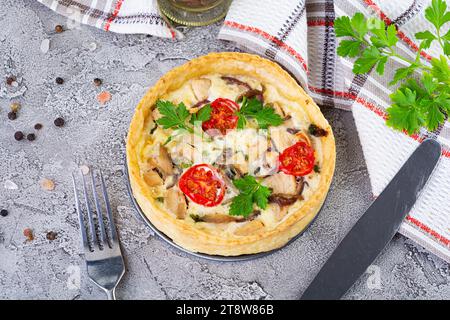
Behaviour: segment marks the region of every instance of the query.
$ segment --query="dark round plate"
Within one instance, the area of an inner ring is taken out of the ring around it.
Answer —
[[[312,220],[301,232],[291,239],[288,243],[281,247],[270,251],[260,253],[243,255],[237,256],[228,256],[212,255],[194,252],[188,250],[175,243],[172,239],[155,227],[144,213],[137,202],[133,195],[130,182],[127,165],[126,159],[125,158],[124,173],[125,173],[127,189],[131,200],[139,216],[152,230],[156,234],[163,240],[172,246],[184,252],[197,257],[213,261],[228,262],[246,261],[266,256],[279,250],[283,248],[291,243],[301,236],[311,225],[315,220],[322,210],[323,206]]]

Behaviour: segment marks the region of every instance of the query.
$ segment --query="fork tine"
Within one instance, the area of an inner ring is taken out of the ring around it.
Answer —
[[[74,191],[76,208],[78,215],[79,222],[81,235],[82,241],[82,245],[85,250],[89,250],[89,246],[87,237],[86,232],[86,226],[85,226],[82,213],[79,199],[74,175],[72,172],[72,177],[73,187]]]
[[[96,183],[94,175],[93,170],[90,170],[91,174],[92,188],[93,192],[93,196],[96,207],[97,215],[98,219],[98,223],[100,231],[101,244],[104,246],[109,246],[109,244],[106,237],[106,232],[104,224],[102,211],[98,196],[96,189]]]
[[[97,239],[94,221],[93,217],[93,213],[89,200],[85,177],[82,172],[81,172],[83,184],[84,196],[88,215],[89,227],[92,238],[92,241],[93,245],[97,243]],[[91,248],[94,249],[94,246]]]
[[[103,195],[104,200],[107,213],[107,217],[111,231],[112,238],[112,242],[118,242],[118,238],[116,229],[113,217],[112,216],[112,212],[107,192],[103,175],[101,170],[99,170]],[[113,245],[113,243],[110,244]]]

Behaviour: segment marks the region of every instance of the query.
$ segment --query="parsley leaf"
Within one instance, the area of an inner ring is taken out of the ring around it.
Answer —
[[[368,30],[368,26],[366,22],[366,20],[363,14],[361,13],[356,13],[353,17],[350,22],[352,27],[355,32],[355,34],[359,36],[361,40],[366,34]]]
[[[362,44],[362,42],[358,40],[345,40],[341,41],[339,47],[337,48],[337,52],[340,56],[347,57],[345,56],[352,57],[356,57],[360,52]]]
[[[396,35],[397,31],[394,25],[387,26],[386,30],[384,24],[381,28],[377,29],[373,29],[370,31],[374,34],[371,38],[372,43],[378,48],[395,46],[394,45],[397,43],[398,39]]]
[[[399,68],[398,68],[395,73],[393,79],[389,84],[390,85],[394,85],[398,82],[402,80],[407,78],[414,73],[415,70],[419,67],[418,65],[414,63],[407,67]]]
[[[233,198],[232,202],[230,206],[229,215],[236,216],[241,216],[248,217],[253,211],[253,204],[252,195],[244,194],[239,194]]]
[[[255,202],[257,206],[262,209],[267,209],[268,199],[272,191],[267,187],[262,185],[253,176],[247,175],[239,179],[233,181],[234,186],[240,191],[240,194],[234,197],[230,206],[229,214],[235,216],[241,216],[248,217],[253,211],[253,205]]]
[[[238,129],[243,129],[248,119],[255,119],[257,122],[260,128],[265,129],[271,126],[278,126],[283,123],[283,119],[275,112],[274,108],[269,105],[263,106],[262,102],[255,98],[247,99],[244,97],[240,110],[235,113],[238,117],[238,121],[237,125]]]
[[[386,124],[392,128],[406,131],[410,134],[418,132],[422,126],[432,131],[445,122],[446,116],[450,114],[450,30],[441,36],[442,29],[450,20],[450,13],[444,0],[432,0],[431,4],[425,11],[425,17],[433,25],[435,30],[424,30],[416,33],[416,37],[421,43],[414,60],[400,54],[395,48],[398,41],[396,26],[392,25],[386,26],[382,20],[375,18],[365,19],[361,13],[357,13],[352,17],[341,17],[335,20],[334,24],[336,37],[348,37],[340,42],[337,51],[338,55],[355,59],[352,71],[356,74],[363,74],[375,69],[378,74],[383,75],[387,64],[390,58],[400,60],[407,65],[397,69],[389,85],[396,87],[390,96],[392,104],[387,110],[388,117]],[[422,50],[430,47],[435,40],[440,46],[443,52],[439,57],[431,59],[430,64],[422,59]]]
[[[208,104],[203,107],[195,113],[191,114],[187,109],[184,103],[182,102],[177,105],[169,101],[159,100],[156,102],[156,106],[162,117],[156,120],[156,123],[161,126],[165,129],[172,129],[176,131],[170,136],[167,139],[164,143],[164,145],[168,144],[175,136],[186,131],[190,133],[195,133],[193,126],[196,122],[203,122],[209,120],[211,115],[211,106]]]
[[[336,19],[335,18],[334,26],[336,37],[342,37],[347,36],[352,37],[356,37],[356,35],[351,24],[351,19],[347,16],[343,16]]]
[[[436,29],[440,29],[445,23],[450,21],[450,12],[446,12],[447,6],[446,2],[443,0],[433,0],[431,6],[426,9],[425,11],[425,15],[426,19],[432,23],[436,28]]]
[[[435,58],[434,57],[431,61],[432,68],[431,73],[438,81],[446,82],[449,82],[450,78],[450,69],[448,65],[448,61],[446,57],[442,55],[441,55],[439,59]]]
[[[191,124],[195,124],[195,122],[204,122],[209,120],[211,116],[211,113],[212,109],[210,104],[207,104],[197,111],[197,113],[192,114],[190,121]]]
[[[433,41],[437,39],[437,38],[434,34],[427,30],[428,31],[419,32],[415,34],[415,37],[420,40],[423,40],[421,44],[423,44],[422,47],[422,49],[426,49],[430,47],[432,42]]]
[[[190,114],[186,107],[182,102],[175,106],[171,101],[166,101],[158,100],[156,104],[158,109],[162,116],[161,118],[156,120],[156,123],[166,129],[172,128],[177,129],[188,129],[185,123]]]
[[[380,61],[382,57],[381,53],[378,48],[374,47],[367,47],[363,52],[361,56],[356,60],[354,65],[353,68],[353,72],[356,74],[362,74],[366,73],[371,70],[374,66],[376,64]]]
[[[253,196],[254,200],[259,208],[264,209],[266,209],[268,204],[268,198],[271,194],[271,190],[267,187],[263,186],[260,186],[254,194]]]

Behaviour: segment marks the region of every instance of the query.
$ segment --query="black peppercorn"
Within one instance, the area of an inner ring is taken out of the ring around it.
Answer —
[[[62,85],[64,83],[64,79],[60,77],[57,77],[55,80],[56,83]]]
[[[6,81],[7,85],[12,85],[13,83],[16,79],[14,76],[10,76],[6,78]]]
[[[27,135],[27,140],[32,141],[34,141],[36,139],[36,135],[33,133],[31,133]]]
[[[38,123],[37,122],[34,126],[35,129],[38,130],[42,129],[43,125],[42,127],[42,124]]]
[[[99,86],[102,85],[102,80],[98,78],[96,78],[92,81],[94,82],[95,86]]]
[[[24,136],[23,132],[19,131],[17,131],[16,133],[15,131],[14,138],[18,141],[22,140],[24,137]]]
[[[5,209],[1,209],[0,212],[0,216],[5,217],[8,215],[8,211]]]
[[[49,231],[51,232],[47,232],[46,236],[47,240],[50,240],[51,241],[56,239],[57,235],[57,233],[53,231]]]
[[[17,113],[13,111],[10,111],[8,114],[8,118],[9,120],[13,120],[17,119]]]
[[[65,122],[63,118],[59,117],[54,120],[54,125],[58,127],[60,127],[64,126]]]

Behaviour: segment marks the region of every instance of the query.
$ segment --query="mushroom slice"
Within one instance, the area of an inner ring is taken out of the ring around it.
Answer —
[[[266,178],[262,182],[263,184],[272,189],[272,194],[294,195],[298,195],[298,185],[296,180],[294,176],[286,174],[282,172],[280,172]]]
[[[163,184],[163,180],[162,179],[158,174],[157,172],[153,170],[150,170],[143,173],[143,178],[145,182],[148,186],[153,187],[158,186]]]
[[[255,98],[258,100],[262,102],[264,101],[263,96],[263,91],[255,89],[251,89],[240,95],[236,100],[239,101],[241,101],[245,96],[247,99],[251,99]]]
[[[164,146],[160,145],[159,147],[158,154],[153,156],[150,160],[152,164],[156,167],[163,173],[164,177],[174,174],[174,170],[171,158],[167,150]]]
[[[216,223],[220,223],[239,222],[244,220],[244,219],[240,217],[237,217],[224,214],[206,214],[201,218],[203,222]]]
[[[211,79],[201,78],[199,79],[195,79],[191,81],[191,85],[193,92],[195,96],[198,101],[202,101],[208,98],[209,92],[209,90],[211,86]]]
[[[228,76],[222,76],[221,79],[225,81],[226,81],[227,84],[234,84],[239,85],[243,87],[248,90],[252,90],[252,87],[247,83],[236,78]]]
[[[275,203],[282,207],[285,207],[293,204],[299,199],[301,199],[301,196],[287,196],[280,194],[271,194],[268,199],[269,202],[271,203]]]
[[[171,212],[175,214],[178,219],[184,219],[186,215],[187,207],[186,200],[184,195],[177,187],[173,187],[173,188],[167,190],[166,196],[165,199],[165,205],[167,209]]]
[[[240,236],[246,236],[252,234],[261,229],[264,228],[264,224],[262,221],[258,220],[252,220],[242,226],[238,228],[234,231],[234,234]]]
[[[198,112],[204,105],[209,103],[211,102],[207,99],[205,99],[200,101],[199,101],[190,108],[189,111],[191,114],[194,113]]]

